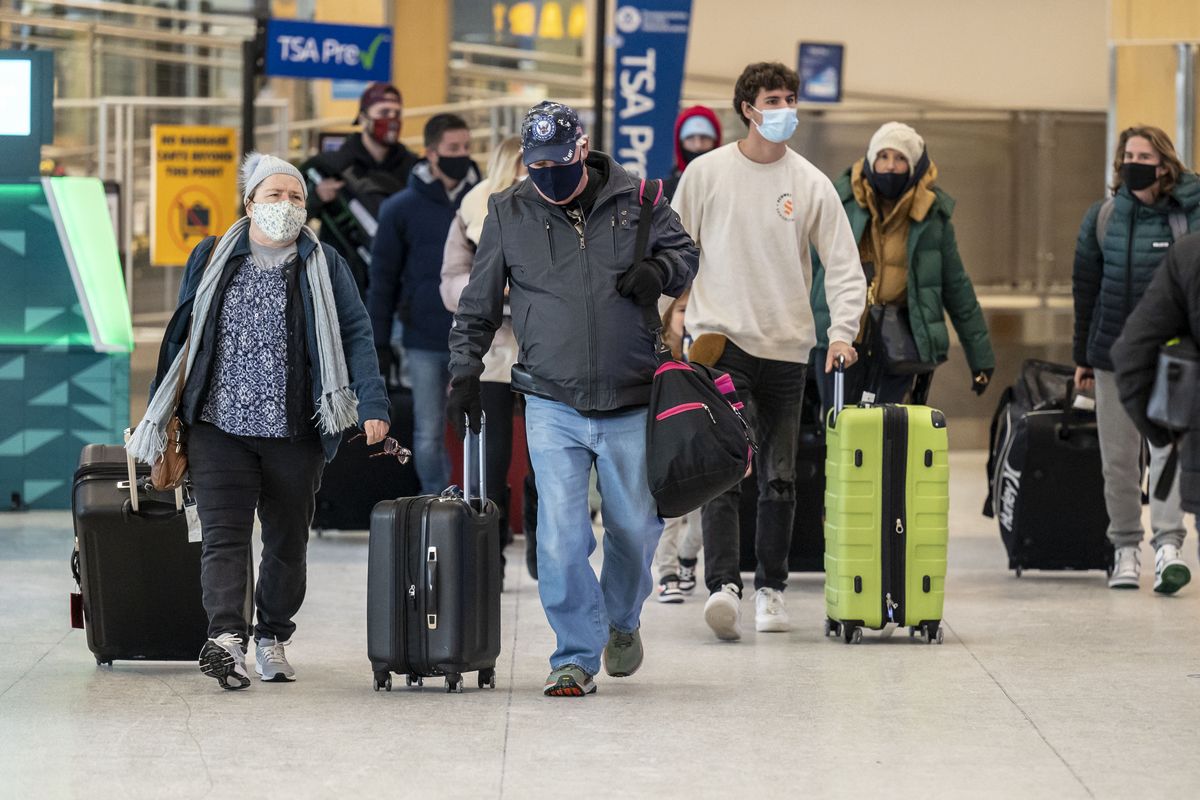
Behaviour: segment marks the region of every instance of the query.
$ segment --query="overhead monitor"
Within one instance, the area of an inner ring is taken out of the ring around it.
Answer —
[[[38,175],[42,146],[53,141],[53,57],[50,51],[28,50],[0,50],[0,153],[5,154],[0,160],[0,179],[6,178],[27,179]]]

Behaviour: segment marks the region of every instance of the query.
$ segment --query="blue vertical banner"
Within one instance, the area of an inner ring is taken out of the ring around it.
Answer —
[[[800,80],[799,100],[804,102],[837,103],[842,101],[843,89],[844,45],[833,43],[799,42],[798,69]]]
[[[618,5],[614,18],[617,42],[615,57],[615,106],[613,158],[630,172],[643,177],[656,178],[669,176],[674,165],[674,125],[679,108],[692,6],[691,0],[634,0]]]

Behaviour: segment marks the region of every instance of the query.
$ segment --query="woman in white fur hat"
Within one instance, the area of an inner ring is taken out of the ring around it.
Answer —
[[[857,161],[834,182],[848,216],[868,281],[868,307],[856,346],[863,358],[847,372],[846,404],[857,403],[864,391],[875,392],[875,402],[903,402],[913,388],[915,374],[929,375],[949,355],[947,316],[957,332],[972,375],[971,389],[979,396],[987,387],[996,364],[984,317],[960,257],[951,218],[956,201],[934,184],[939,171],[928,155],[924,140],[912,127],[896,121],[881,125],[870,140],[865,158]],[[829,320],[820,265],[814,262],[812,303],[819,339]],[[832,403],[832,375],[820,375],[819,387],[825,405]],[[889,345],[884,349],[879,336],[880,327],[885,325]],[[886,309],[891,319],[881,321]]]
[[[369,445],[384,441],[388,431],[388,403],[373,344],[370,322],[345,259],[305,227],[307,187],[296,167],[274,156],[252,153],[242,163],[241,182],[246,215],[220,237],[207,237],[195,247],[186,266],[178,308],[164,338],[166,373],[158,376],[149,408],[127,447],[136,458],[152,464],[167,446],[162,432],[173,413],[185,426],[189,469],[203,533],[201,580],[210,637],[199,654],[200,669],[229,690],[249,686],[244,653],[251,631],[243,609],[255,511],[262,523],[263,553],[255,595],[257,672],[263,681],[292,681],[296,674],[284,656],[305,591],[307,539],[324,464],[332,459],[345,429],[362,427]],[[402,457],[406,451],[389,438],[384,449]]]

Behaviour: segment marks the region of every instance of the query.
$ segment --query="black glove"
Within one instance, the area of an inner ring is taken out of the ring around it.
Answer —
[[[657,304],[666,281],[665,269],[655,259],[646,259],[633,265],[622,274],[617,283],[617,291],[621,296],[631,298],[638,306],[652,306]]]
[[[976,373],[973,378],[971,389],[977,396],[981,396],[990,384],[990,381],[994,371],[993,369],[984,369]]]
[[[389,378],[394,359],[394,353],[389,345],[377,346],[376,350],[380,373],[387,382]]]
[[[463,422],[468,422],[471,431],[478,434],[480,430],[482,414],[480,380],[474,376],[456,376],[451,379],[447,404],[447,412],[458,438],[464,438],[466,430]]]

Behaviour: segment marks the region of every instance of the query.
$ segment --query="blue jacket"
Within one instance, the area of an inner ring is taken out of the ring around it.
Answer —
[[[1169,217],[1171,211],[1183,211],[1190,231],[1200,231],[1200,180],[1193,173],[1183,173],[1171,193],[1150,207],[1140,203],[1124,185],[1118,190],[1103,242],[1098,241],[1098,217],[1103,202],[1096,202],[1086,213],[1077,240],[1073,272],[1075,319],[1073,354],[1076,365],[1112,370],[1114,366],[1110,351],[1126,321],[1149,285],[1173,240]]]
[[[331,279],[351,388],[358,398],[359,426],[371,419],[389,420],[389,409],[386,392],[371,339],[370,323],[346,261],[329,245],[323,244]],[[180,416],[186,425],[195,424],[206,398],[213,360],[216,350],[213,340],[225,290],[236,270],[250,252],[249,234],[246,230],[232,250],[211,305],[203,341],[193,344],[197,349],[192,371],[186,383],[180,406]],[[300,267],[296,281],[303,308],[303,318],[289,316],[288,333],[303,343],[300,347],[289,347],[289,363],[294,352],[312,354],[302,359],[307,365],[306,385],[310,388],[310,397],[304,411],[312,413],[322,393],[312,295],[302,267],[317,244],[303,235],[297,243]],[[171,363],[186,339],[195,293],[217,237],[207,237],[196,246],[189,257],[180,287],[178,307],[167,328],[155,383],[162,379],[163,366]],[[340,442],[341,434],[321,435],[326,461],[332,461]]]
[[[478,169],[472,167],[453,201],[447,194],[442,182],[432,175],[427,161],[422,160],[411,171],[408,188],[386,200],[380,210],[378,230],[373,243],[367,294],[367,303],[377,348],[390,342],[393,314],[397,312],[404,326],[403,343],[406,348],[448,352],[448,338],[453,316],[445,307],[440,294],[441,270],[446,239],[462,197],[479,179]]]

